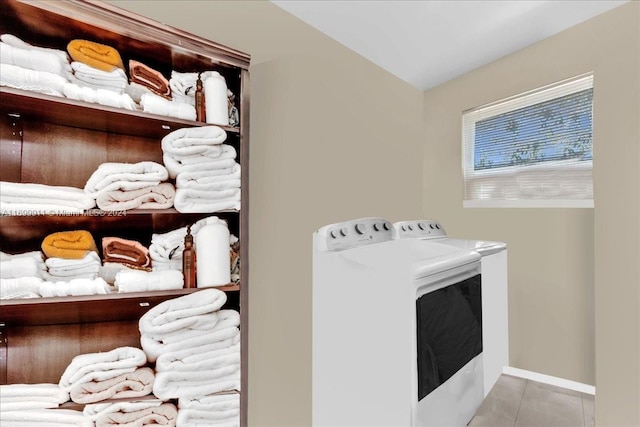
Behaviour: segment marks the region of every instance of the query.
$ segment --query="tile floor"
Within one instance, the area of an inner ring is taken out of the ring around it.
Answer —
[[[594,427],[594,396],[580,392],[503,374],[498,380],[473,418],[467,426],[471,427]]]

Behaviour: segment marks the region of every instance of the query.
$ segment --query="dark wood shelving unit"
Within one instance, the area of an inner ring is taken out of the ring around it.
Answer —
[[[227,295],[225,307],[239,310],[241,320],[241,426],[247,426],[248,310],[249,203],[249,55],[96,0],[5,0],[0,11],[0,34],[12,34],[31,45],[64,50],[71,39],[86,39],[112,46],[118,50],[126,67],[130,59],[138,60],[159,71],[168,78],[172,70],[183,72],[216,70],[225,78],[229,89],[234,93],[240,117],[239,127],[221,126],[227,133],[227,143],[236,149],[241,170],[242,209],[208,213],[181,213],[173,208],[160,210],[144,209],[110,213],[96,208],[80,214],[33,215],[17,216],[0,213],[0,251],[12,254],[39,250],[46,235],[59,231],[81,229],[91,232],[97,245],[104,236],[120,236],[149,245],[152,234],[168,232],[212,215],[227,221],[231,233],[238,237],[240,245],[240,283],[216,287]],[[100,105],[8,87],[0,87],[0,181],[82,188],[99,165],[106,162],[164,162],[160,139],[176,129],[209,125],[205,123]],[[79,354],[109,350],[121,346],[140,346],[138,319],[150,309],[165,301],[209,288],[194,288],[177,290],[62,297],[0,300],[0,384],[57,382],[72,358]],[[82,407],[69,403],[70,408]]]

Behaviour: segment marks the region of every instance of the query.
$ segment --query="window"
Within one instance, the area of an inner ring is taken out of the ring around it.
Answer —
[[[592,146],[593,76],[589,74],[468,111],[463,113],[463,137],[464,207],[593,207]]]

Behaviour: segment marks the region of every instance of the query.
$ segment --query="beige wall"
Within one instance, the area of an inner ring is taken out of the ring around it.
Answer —
[[[510,358],[512,366],[576,381],[596,385],[596,424],[603,426],[640,425],[640,290],[640,179],[638,173],[640,153],[640,134],[638,130],[640,96],[638,92],[640,42],[639,27],[640,3],[632,2],[426,92],[424,110],[426,132],[424,172],[424,210],[427,216],[443,220],[449,234],[506,241],[509,249]],[[595,209],[462,209],[461,111],[583,73],[594,70],[594,167]]]
[[[250,282],[249,327],[249,425],[254,426],[307,426],[311,420],[311,233],[321,225],[362,216],[382,216],[392,221],[420,216],[422,208],[421,121],[422,93],[361,58],[270,3],[261,1],[183,1],[177,2],[111,1],[121,7],[218,42],[252,55],[251,76]]]
[[[119,6],[251,54],[251,191],[249,422],[252,426],[302,426],[310,424],[311,308],[311,232],[321,225],[359,216],[383,215],[392,221],[423,216],[441,219],[451,235],[507,241],[509,245],[511,354],[513,366],[597,385],[596,420],[598,426],[640,425],[640,289],[640,201],[638,107],[639,3],[626,5],[423,94],[379,69],[266,1],[111,1]],[[590,70],[595,71],[595,209],[461,209],[460,111]]]

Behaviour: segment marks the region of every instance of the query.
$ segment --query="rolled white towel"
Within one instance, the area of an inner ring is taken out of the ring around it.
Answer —
[[[107,352],[92,353],[82,354],[74,357],[63,373],[59,382],[59,386],[64,390],[69,391],[73,385],[80,384],[91,381],[101,381],[110,379],[122,374],[133,372],[138,368],[144,366],[147,362],[146,354],[141,349],[134,347],[120,347]]]
[[[143,93],[141,96],[140,106],[141,104],[143,111],[153,114],[177,118],[196,121],[196,111],[194,106],[188,104],[174,101],[170,101],[152,93]]]
[[[102,163],[92,174],[85,184],[84,191],[96,197],[98,192],[102,192],[118,190],[133,190],[159,184],[168,178],[168,171],[164,166],[158,163],[150,161],[144,161],[136,163],[126,163],[112,162]]]
[[[9,64],[4,64],[0,63],[0,86],[5,86],[54,96],[63,97],[64,87],[68,80],[56,74],[45,71],[36,71]]]
[[[97,193],[96,202],[99,208],[106,211],[113,211],[137,209],[167,209],[173,206],[173,202],[175,195],[175,188],[173,184],[168,182],[163,182],[159,184],[131,190],[121,190],[105,191]]]
[[[87,86],[83,86],[75,83],[67,83],[64,87],[63,93],[67,98],[101,105],[130,110],[136,110],[136,105],[133,99],[126,93],[120,93],[102,88],[95,88]]]
[[[69,392],[70,397],[72,401],[83,404],[100,402],[109,399],[128,399],[146,396],[152,393],[152,387],[155,376],[154,370],[148,367],[141,367],[132,372],[123,374],[103,381],[92,381],[73,385]]]
[[[135,270],[123,270],[116,273],[114,285],[120,293],[153,291],[160,290],[166,290],[181,289],[184,284],[184,278],[181,271],[173,270],[168,270],[160,272]]]

